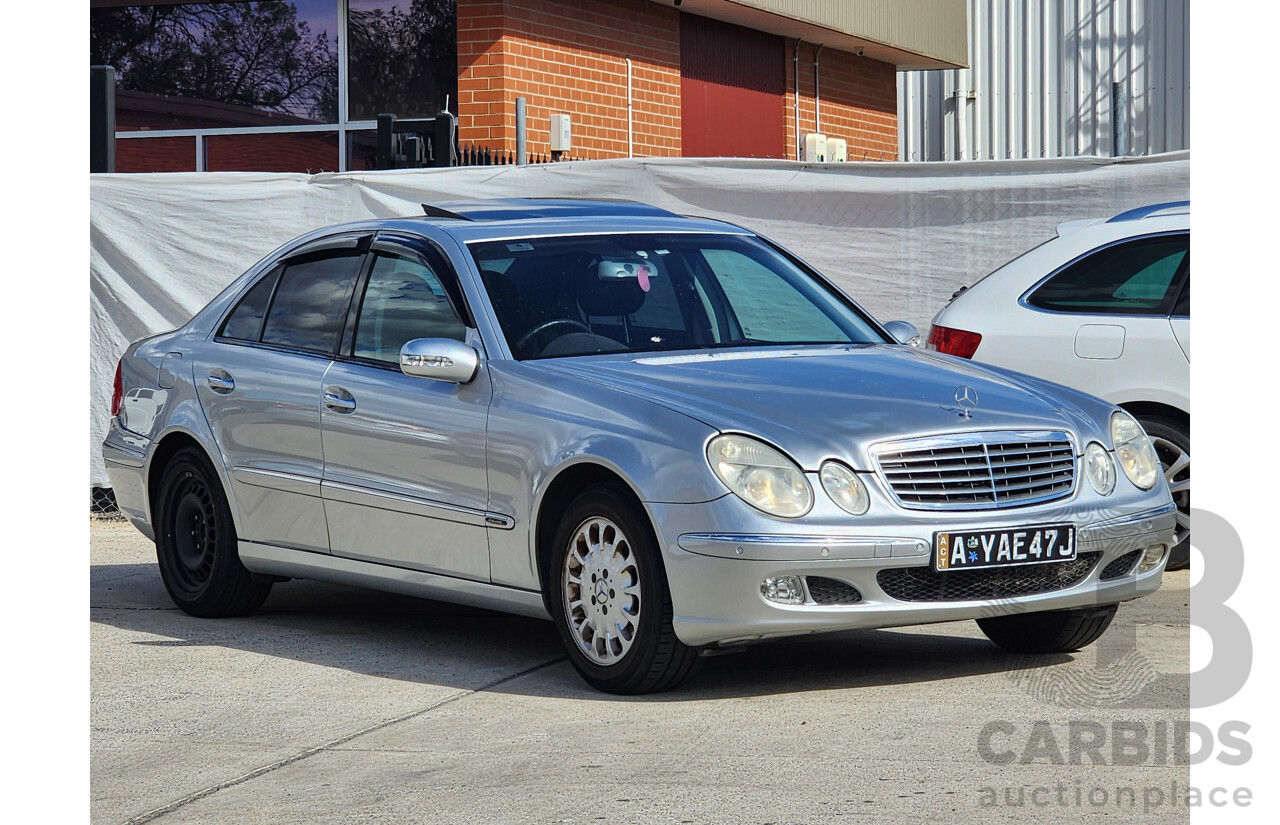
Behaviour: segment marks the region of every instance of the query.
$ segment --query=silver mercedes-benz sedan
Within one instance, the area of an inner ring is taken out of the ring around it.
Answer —
[[[882,325],[802,260],[744,228],[631,203],[500,199],[427,206],[423,217],[338,225],[293,240],[254,266],[180,329],[131,344],[118,366],[104,455],[119,507],[157,546],[159,573],[177,606],[198,617],[241,615],[262,605],[274,583],[300,577],[348,583],[552,619],[585,681],[606,692],[638,693],[670,689],[685,679],[702,652],[794,634],[974,619],[996,645],[1022,652],[1069,651],[1091,643],[1107,629],[1119,603],[1158,589],[1177,513],[1150,441],[1132,416],[1099,399],[1021,374],[916,349],[909,324]]]

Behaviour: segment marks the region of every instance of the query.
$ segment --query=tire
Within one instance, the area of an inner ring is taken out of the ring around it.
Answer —
[[[1158,416],[1145,416],[1137,419],[1150,438],[1159,458],[1178,510],[1175,540],[1166,566],[1167,570],[1187,569],[1190,565],[1190,438],[1184,427],[1171,419]]]
[[[697,651],[679,641],[672,627],[673,613],[664,565],[649,521],[628,493],[612,485],[599,485],[586,488],[567,508],[556,531],[547,581],[549,603],[568,658],[585,681],[600,691],[616,694],[640,694],[664,691],[676,687],[690,675],[698,659]]]
[[[977,619],[978,626],[989,639],[1001,648],[1018,653],[1044,654],[1070,652],[1088,646],[1102,636],[1114,618],[1118,605],[1111,605],[1055,611],[1045,611],[1014,615]]]
[[[216,473],[204,454],[196,448],[185,448],[175,454],[163,473],[157,499],[157,558],[162,580],[174,603],[185,612],[196,617],[212,618],[242,615],[253,611],[263,603],[272,588],[270,582],[257,582],[239,560],[237,537],[229,505]]]

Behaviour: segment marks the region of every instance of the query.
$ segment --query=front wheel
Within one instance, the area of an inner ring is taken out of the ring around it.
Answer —
[[[554,618],[569,658],[584,680],[601,691],[618,694],[642,694],[672,689],[689,676],[697,660],[697,652],[678,640],[672,626],[673,612],[662,559],[648,522],[630,498],[613,486],[602,485],[586,489],[567,509],[555,534],[550,582]]]
[[[1112,604],[1095,607],[1030,613],[977,619],[978,626],[992,642],[1011,652],[1041,654],[1071,652],[1090,645],[1102,636],[1114,618],[1119,605]]]
[[[270,592],[271,583],[255,581],[238,557],[238,542],[228,502],[213,468],[204,454],[192,447],[176,453],[164,471],[157,499],[157,559],[163,583],[176,605],[189,614],[201,617],[225,617],[248,613],[260,606]]]

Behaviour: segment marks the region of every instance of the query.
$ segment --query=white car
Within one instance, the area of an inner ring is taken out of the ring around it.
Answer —
[[[1168,565],[1171,570],[1189,565],[1190,449],[1190,277],[1189,272],[1190,202],[1156,204],[1128,211],[1107,219],[1076,221],[1059,225],[1056,236],[1000,267],[970,287],[961,289],[933,320],[927,343],[928,349],[1024,372],[1089,392],[1128,410],[1139,420],[1154,443],[1179,510],[1177,543]]]

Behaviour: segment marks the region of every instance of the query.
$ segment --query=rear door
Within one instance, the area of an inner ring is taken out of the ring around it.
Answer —
[[[329,552],[329,541],[320,490],[323,466],[319,408],[324,376],[332,361],[363,255],[354,236],[327,242],[322,248],[291,256],[264,275],[247,292],[194,362],[197,391],[231,479],[233,497],[240,512],[240,539],[305,550]]]
[[[379,237],[373,245],[339,355],[325,377],[320,415],[325,459],[323,493],[332,552],[336,555],[489,582],[488,527],[509,525],[509,519],[487,514],[486,425],[492,386],[483,364],[473,382],[461,385],[407,376],[399,370],[399,348],[414,338],[446,338],[463,341],[484,352],[454,272],[446,257],[428,241]]]

